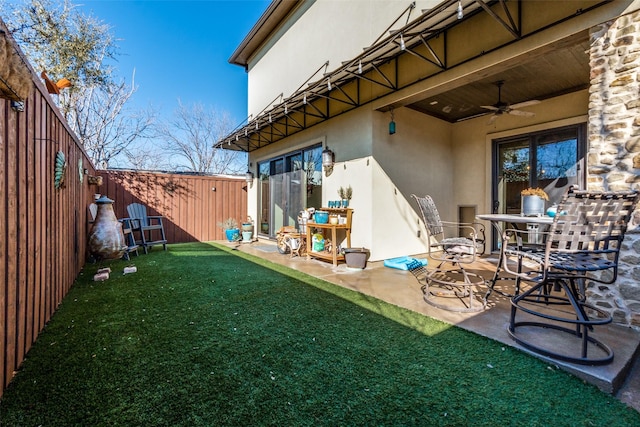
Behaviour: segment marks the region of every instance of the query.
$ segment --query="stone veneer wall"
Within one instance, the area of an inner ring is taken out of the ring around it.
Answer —
[[[587,171],[588,189],[613,191],[633,189],[640,189],[640,10],[591,28],[590,68],[591,72],[589,110]],[[622,264],[617,281],[612,285],[593,284],[589,286],[588,297],[595,305],[611,313],[614,322],[640,328],[640,210],[636,210],[630,223],[620,258]]]

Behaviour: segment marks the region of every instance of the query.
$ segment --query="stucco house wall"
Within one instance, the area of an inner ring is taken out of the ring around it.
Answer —
[[[373,112],[375,120],[374,127],[374,163],[379,166],[373,182],[373,229],[371,230],[375,259],[382,259],[404,255],[425,253],[427,248],[423,228],[418,220],[415,203],[411,197],[412,194],[421,195],[430,194],[436,202],[442,203],[441,214],[443,218],[452,218],[453,212],[450,201],[453,189],[453,178],[454,162],[451,139],[451,124],[406,108],[395,110],[396,133],[389,136],[388,127],[390,113]]]

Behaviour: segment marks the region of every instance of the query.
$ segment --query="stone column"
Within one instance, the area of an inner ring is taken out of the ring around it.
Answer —
[[[640,12],[636,11],[600,25],[591,29],[590,67],[591,71],[588,132],[587,183],[588,189],[614,191],[633,189],[640,189]],[[624,267],[620,269],[617,281],[612,285],[589,285],[589,299],[599,307],[611,313],[615,323],[640,327],[640,211],[636,210],[628,229],[620,259]]]

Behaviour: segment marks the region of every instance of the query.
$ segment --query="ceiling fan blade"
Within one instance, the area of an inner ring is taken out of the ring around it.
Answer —
[[[536,100],[530,100],[528,101],[527,101],[511,105],[510,104],[510,108],[515,109],[517,109],[533,105],[539,104],[542,101]]]
[[[524,111],[518,110],[508,110],[507,113],[511,115],[526,117],[531,117],[535,116],[535,113],[531,112]]]
[[[500,109],[494,106],[479,106],[482,108],[494,111],[498,111]]]

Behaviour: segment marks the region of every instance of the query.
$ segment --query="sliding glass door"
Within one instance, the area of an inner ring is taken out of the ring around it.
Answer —
[[[584,159],[586,148],[585,125],[577,125],[517,136],[494,141],[493,181],[492,198],[494,213],[520,214],[521,210],[520,192],[527,187],[540,187],[549,195],[548,205],[558,202],[571,184],[584,189],[586,180]]]
[[[289,225],[297,227],[297,218],[300,211],[311,206],[321,206],[321,186],[322,182],[321,167],[321,146],[314,147],[294,152],[259,163],[259,211],[261,215],[260,233],[273,238],[281,227]]]

